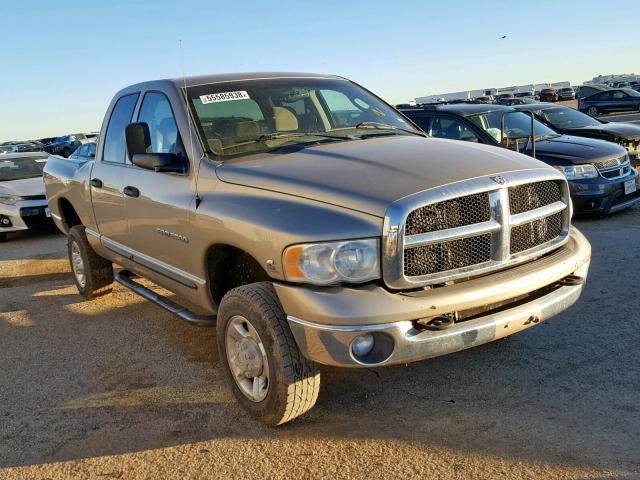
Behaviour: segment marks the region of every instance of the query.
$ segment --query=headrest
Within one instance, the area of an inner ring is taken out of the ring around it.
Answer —
[[[258,123],[254,121],[244,121],[238,123],[235,128],[235,134],[236,136],[244,139],[255,138],[260,135],[260,128]]]
[[[296,131],[298,128],[298,122],[296,116],[290,111],[286,108],[282,107],[273,107],[274,116],[275,124],[276,131],[282,132],[283,131]]]

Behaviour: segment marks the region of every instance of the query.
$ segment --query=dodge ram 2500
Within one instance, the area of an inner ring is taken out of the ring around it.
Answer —
[[[484,344],[536,325],[576,303],[586,279],[591,253],[588,241],[571,224],[571,204],[566,180],[560,172],[530,157],[495,147],[427,138],[411,121],[370,92],[345,78],[327,75],[258,73],[217,75],[141,83],[118,91],[107,110],[94,160],[51,158],[45,168],[46,194],[55,223],[68,235],[68,253],[78,291],[86,298],[108,291],[114,279],[113,263],[120,265],[115,280],[183,319],[198,324],[216,326],[221,363],[236,398],[250,414],[268,425],[282,424],[308,411],[318,399],[321,364],[345,367],[377,367],[421,360]],[[174,300],[161,296],[136,280],[141,276],[175,293]]]

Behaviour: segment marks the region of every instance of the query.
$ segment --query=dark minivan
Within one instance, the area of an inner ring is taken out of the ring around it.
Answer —
[[[535,119],[530,114],[499,105],[461,104],[451,105],[416,107],[400,110],[409,118],[432,137],[475,142],[498,147],[508,148],[532,156],[560,170],[568,179],[575,212],[586,214],[607,214],[627,208],[640,202],[640,195],[637,172],[631,165],[626,150],[620,145],[590,138],[562,135]],[[532,126],[535,133],[535,141],[532,141]]]

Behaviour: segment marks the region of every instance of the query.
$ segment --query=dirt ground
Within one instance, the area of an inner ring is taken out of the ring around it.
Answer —
[[[90,303],[78,297],[67,265],[65,239],[56,233],[17,235],[0,248],[0,479],[330,478],[549,479],[640,479],[640,319],[634,293],[640,279],[640,207],[607,218],[576,221],[592,243],[594,256],[588,286],[578,305],[551,320],[508,339],[459,353],[406,366],[365,370],[324,369],[321,394],[317,407],[296,422],[274,429],[264,427],[247,418],[224,383],[212,330],[190,326],[121,288]]]

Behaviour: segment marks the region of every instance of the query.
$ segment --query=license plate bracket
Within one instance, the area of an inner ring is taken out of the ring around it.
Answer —
[[[624,195],[628,195],[635,192],[637,188],[636,185],[635,179],[630,179],[632,180],[625,181],[624,184]]]

